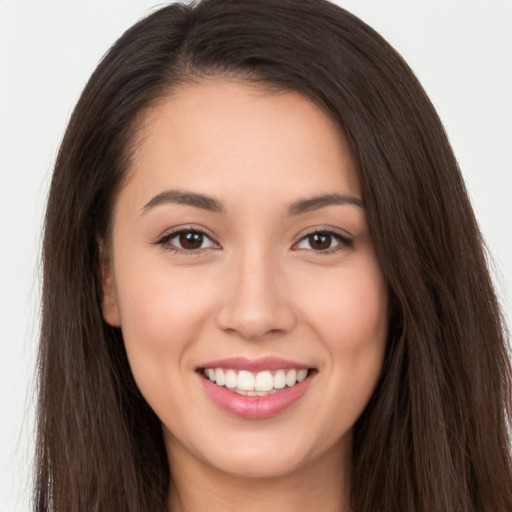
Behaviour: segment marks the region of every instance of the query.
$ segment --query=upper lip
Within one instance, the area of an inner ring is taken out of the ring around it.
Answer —
[[[293,369],[308,369],[312,368],[311,366],[294,361],[276,357],[267,357],[255,359],[249,359],[241,356],[239,357],[233,357],[210,361],[200,365],[198,369],[211,368],[218,368],[240,370],[244,370],[253,372],[257,372],[266,370]]]

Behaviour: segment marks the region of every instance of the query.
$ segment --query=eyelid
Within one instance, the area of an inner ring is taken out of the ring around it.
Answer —
[[[194,249],[185,249],[167,244],[170,240],[183,233],[192,233],[190,232],[198,233],[209,239],[215,246],[216,250],[222,248],[215,238],[215,237],[208,233],[205,228],[191,225],[184,226],[178,226],[167,231],[152,244],[161,246],[166,250],[174,251],[175,252],[190,255],[196,254],[212,248],[212,247]]]
[[[298,239],[292,246],[292,250],[299,251],[307,251],[316,254],[325,255],[350,249],[354,244],[351,236],[338,228],[322,226],[308,229],[300,234]],[[209,239],[216,247],[213,247],[217,250],[222,248],[215,238],[215,237],[208,233],[205,228],[192,225],[180,226],[170,229],[152,244],[161,246],[166,250],[170,250],[179,253],[190,255],[201,253],[208,249],[212,249],[212,247],[193,249],[184,249],[179,247],[168,245],[169,241],[180,234],[193,232],[198,233]],[[332,248],[314,250],[316,249],[294,248],[306,238],[316,234],[326,234],[338,240],[338,244]]]
[[[338,228],[328,227],[314,227],[300,234],[298,239],[292,246],[292,250],[299,251],[306,251],[321,255],[333,254],[333,253],[347,250],[353,247],[354,243],[352,236]],[[329,235],[338,240],[340,242],[335,246],[324,250],[306,249],[293,249],[295,247],[305,239],[316,234],[324,234]]]

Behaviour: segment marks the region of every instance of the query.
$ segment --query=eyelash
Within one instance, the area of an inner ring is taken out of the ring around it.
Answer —
[[[191,228],[183,228],[175,230],[170,232],[165,235],[154,244],[159,245],[163,247],[165,250],[180,254],[185,254],[189,256],[200,254],[205,248],[191,249],[189,250],[173,246],[169,244],[170,240],[179,236],[183,234],[197,234],[202,236],[210,240],[214,244],[219,247],[220,246],[213,238],[203,231],[199,229],[190,227]]]
[[[220,246],[214,239],[202,230],[195,228],[181,228],[166,234],[154,244],[159,245],[166,250],[176,253],[190,255],[190,256],[199,254],[207,248],[188,249],[176,247],[169,244],[170,240],[184,234],[197,234],[208,239],[219,248]],[[339,233],[330,230],[320,229],[304,234],[295,245],[297,245],[315,235],[320,235],[332,237],[338,244],[334,247],[323,250],[307,249],[294,249],[297,250],[305,250],[312,251],[319,255],[329,255],[349,249],[353,247],[353,240]]]
[[[333,247],[323,250],[307,249],[297,249],[300,250],[310,250],[319,255],[329,255],[337,253],[343,251],[347,250],[353,247],[353,240],[344,235],[337,232],[324,229],[320,229],[309,232],[303,235],[300,239],[295,245],[297,245],[311,237],[315,235],[321,235],[330,237],[339,243]]]

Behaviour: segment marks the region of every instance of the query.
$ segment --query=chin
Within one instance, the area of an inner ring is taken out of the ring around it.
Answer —
[[[295,439],[288,435],[273,439],[266,437],[254,435],[250,442],[229,443],[229,446],[221,445],[213,453],[209,449],[206,455],[208,464],[222,472],[238,478],[259,479],[283,477],[296,473],[323,458],[326,450],[333,450],[333,447],[329,448],[318,443],[312,443],[306,439]],[[310,449],[305,448],[310,445]]]
[[[221,460],[216,461],[216,465],[217,469],[233,477],[245,479],[258,479],[277,478],[292,474],[300,470],[303,465],[305,465],[305,461],[300,459],[295,453],[293,457],[282,456],[286,454],[274,453],[276,454],[253,456],[235,454],[231,457],[226,457]]]

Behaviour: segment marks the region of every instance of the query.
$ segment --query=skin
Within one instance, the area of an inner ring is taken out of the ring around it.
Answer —
[[[290,216],[288,209],[296,201],[326,194],[342,194],[363,201],[355,165],[346,141],[331,119],[315,104],[296,92],[273,92],[235,81],[212,79],[200,84],[184,85],[163,100],[143,121],[140,139],[127,180],[115,203],[109,258],[103,269],[103,310],[106,321],[122,329],[130,365],[141,392],[161,420],[173,481],[168,503],[173,510],[200,511],[348,511],[348,492],[353,426],[369,400],[381,370],[388,328],[388,293],[371,239],[363,207],[356,204],[330,204]],[[196,369],[205,362],[239,355],[250,359],[273,356],[300,362],[317,370],[306,393],[288,409],[270,419],[241,419],[222,410],[207,396]],[[224,204],[224,212],[208,211],[196,206],[152,199],[170,189],[204,194]],[[207,234],[194,252],[182,245],[178,236],[162,238],[176,228],[200,230]],[[336,233],[320,247],[309,234],[322,230]]]

